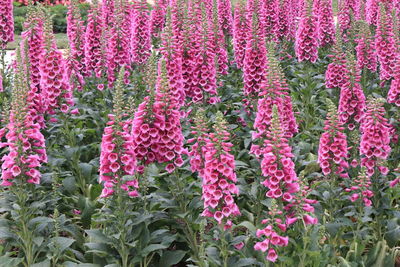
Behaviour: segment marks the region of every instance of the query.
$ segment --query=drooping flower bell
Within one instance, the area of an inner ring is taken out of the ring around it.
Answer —
[[[329,56],[332,58],[332,62],[329,64],[325,73],[325,86],[328,88],[339,88],[346,82],[345,78],[347,77],[346,60],[346,56],[342,48],[342,43],[340,34],[337,30],[336,37],[336,41],[333,48],[333,54]]]
[[[225,38],[222,26],[220,25],[219,18],[219,10],[217,7],[217,0],[213,0],[212,20],[211,29],[213,33],[213,38],[212,43],[214,51],[216,56],[217,74],[224,75],[228,74],[228,53],[226,47]],[[231,0],[227,0],[228,2]]]
[[[319,145],[318,154],[318,162],[321,167],[322,171],[324,175],[328,175],[332,173],[336,174],[343,178],[348,177],[347,170],[349,166],[347,161],[348,155],[348,151],[347,138],[343,131],[345,130],[341,123],[338,116],[336,107],[330,99],[327,99],[328,108],[328,112],[327,117],[325,123],[324,131],[321,136]]]
[[[114,93],[114,107],[113,114],[108,115],[109,120],[102,136],[100,160],[100,174],[99,179],[103,184],[103,189],[100,197],[108,197],[118,190],[116,186],[127,192],[129,196],[134,197],[138,196],[138,181],[132,177],[135,173],[136,165],[136,159],[132,144],[132,137],[130,133],[131,129],[131,125],[127,119],[126,120],[127,115],[124,110],[124,91],[123,82],[125,70],[122,66],[118,79],[116,82]],[[131,177],[126,180],[126,176]]]
[[[388,92],[387,98],[387,102],[395,104],[398,107],[400,107],[400,56],[398,53],[397,56],[396,64],[395,68],[394,73],[394,78],[391,82],[390,88]]]
[[[150,26],[151,36],[156,37],[158,37],[161,31],[163,30],[165,23],[168,1],[162,0],[157,0],[156,2],[155,0],[155,5],[151,11],[150,18],[151,21]]]
[[[388,157],[391,151],[390,143],[391,141],[391,134],[390,136],[391,127],[388,121],[385,117],[385,110],[383,106],[382,99],[374,99],[373,97],[369,97],[367,103],[367,108],[360,127],[361,133],[360,149],[361,161],[361,166],[366,167],[368,176],[372,176],[375,172],[377,167],[384,176],[388,173],[388,170],[384,163]]]
[[[218,17],[218,21],[221,28],[225,36],[230,36],[232,35],[233,21],[232,11],[231,0],[217,0]]]
[[[351,187],[345,189],[345,193],[346,192],[350,194],[349,199],[352,202],[360,201],[362,202],[364,206],[369,207],[373,204],[372,203],[371,199],[374,195],[373,191],[371,191],[371,183],[370,178],[367,174],[366,176],[366,172],[365,168],[362,168],[361,172],[357,178],[352,179],[352,186],[349,186]]]

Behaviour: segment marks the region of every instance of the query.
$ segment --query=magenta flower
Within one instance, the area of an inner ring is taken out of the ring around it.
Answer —
[[[61,51],[57,49],[55,39],[52,30],[52,25],[46,20],[44,33],[46,44],[42,58],[40,60],[39,68],[41,77],[40,84],[41,92],[46,114],[53,115],[60,111],[67,114],[74,103],[73,98],[73,89],[70,83],[69,78],[67,75],[67,67]]]
[[[102,77],[104,71],[105,63],[105,42],[102,41],[105,35],[105,24],[104,19],[102,15],[101,8],[96,4],[91,6],[90,10],[88,12],[88,16],[86,29],[85,36],[85,42],[84,46],[85,52],[85,63],[86,69],[85,73],[88,77],[93,75],[98,78]]]
[[[329,64],[325,73],[325,86],[328,88],[339,88],[346,83],[347,72],[346,63],[346,56],[342,49],[342,43],[338,32],[335,44],[333,48],[333,55],[330,55],[331,58],[333,58],[332,62]]]
[[[124,81],[127,85],[129,82],[129,78],[131,71],[130,43],[131,18],[130,13],[125,10],[129,10],[129,4],[122,2],[124,3],[116,3],[115,5],[113,17],[111,17],[112,21],[111,27],[107,33],[110,39],[107,45],[106,54],[107,63],[108,85],[110,89],[112,87],[117,75],[123,66],[125,70]]]
[[[391,79],[394,75],[394,70],[396,62],[396,43],[394,34],[393,29],[392,17],[389,10],[388,10],[382,5],[379,12],[377,17],[378,25],[376,30],[375,39],[375,46],[377,54],[378,61],[380,65],[379,75],[381,80],[383,81]]]
[[[110,25],[113,23],[113,19],[114,13],[115,3],[118,1],[112,0],[101,0],[101,11],[102,21],[103,21],[105,25]]]
[[[157,0],[156,2],[155,0],[155,5],[151,11],[150,18],[150,26],[151,36],[156,37],[158,37],[160,32],[164,29],[165,21],[168,3],[164,0]]]
[[[295,52],[299,62],[304,61],[309,61],[315,63],[318,58],[318,32],[316,31],[317,27],[316,18],[311,11],[308,3],[304,3],[303,11],[300,20],[296,33],[295,48]]]
[[[360,127],[361,133],[360,151],[361,159],[361,166],[366,167],[368,176],[372,176],[375,171],[375,167],[382,167],[385,161],[388,157],[391,151],[390,145],[391,137],[390,132],[392,128],[385,117],[385,110],[380,99],[374,99],[371,97],[367,103],[367,109]],[[381,168],[380,172],[386,172],[385,168]]]
[[[349,0],[340,0],[338,3],[339,10],[338,15],[338,23],[340,31],[341,37],[342,38],[344,42],[348,42],[349,38],[349,32],[351,27],[352,21],[352,12],[351,5]]]
[[[280,4],[279,0],[268,0],[264,1],[260,1],[261,5],[261,10],[258,11],[260,15],[260,25],[262,28],[263,35],[267,40],[272,41],[277,41],[279,36],[278,37],[279,25],[279,18]]]
[[[340,96],[338,110],[340,122],[343,124],[347,124],[349,130],[353,130],[356,125],[360,123],[363,117],[365,110],[365,96],[360,83],[360,72],[357,66],[352,58],[348,58],[346,68],[347,68],[345,80],[345,83],[341,85]]]
[[[323,47],[331,45],[336,42],[335,41],[335,28],[333,15],[332,4],[332,0],[320,0],[319,3],[318,7],[319,9],[317,13],[318,19],[318,31],[319,47]]]
[[[168,172],[173,172],[175,168],[183,165],[182,154],[187,152],[183,148],[183,138],[180,121],[179,106],[171,92],[166,71],[165,63],[162,59],[159,63],[159,70],[157,84],[156,96],[147,96],[144,101],[140,104],[133,121],[132,131],[133,141],[133,147],[136,157],[139,162],[138,171],[142,172],[145,166],[154,162],[163,163],[167,164],[165,168]]]
[[[246,42],[246,46],[245,55],[243,63],[243,72],[244,94],[252,98],[257,98],[260,91],[261,84],[265,81],[265,77],[267,65],[266,50],[265,43],[259,24],[259,20],[256,14],[253,14],[252,25],[251,33],[248,34],[248,38]]]
[[[14,30],[13,9],[13,1],[11,0],[0,0],[0,50],[5,49],[7,43],[10,42],[14,41]]]
[[[222,113],[217,113],[216,120],[214,127],[214,132],[207,134],[204,140],[205,146],[203,151],[204,163],[204,171],[201,176],[202,180],[202,198],[204,202],[204,210],[202,215],[206,217],[212,217],[220,224],[224,226],[224,229],[230,229],[232,225],[231,219],[236,216],[240,215],[239,209],[234,200],[234,195],[238,195],[239,191],[236,185],[237,180],[235,170],[235,161],[234,157],[230,152],[233,144],[229,142],[230,134],[226,131],[227,127],[226,122],[224,121]]]
[[[322,171],[324,175],[328,175],[333,172],[343,178],[348,176],[346,169],[349,167],[347,160],[348,156],[348,152],[347,137],[343,132],[344,128],[338,117],[336,108],[334,104],[328,99],[328,111],[327,118],[325,122],[324,133],[322,133],[320,140],[318,152],[318,162],[321,167]]]
[[[398,53],[397,56],[396,65],[394,73],[394,78],[391,82],[390,88],[388,92],[387,99],[388,103],[392,103],[399,107],[400,107],[400,56]]]
[[[131,45],[131,52],[132,62],[139,65],[144,64],[150,56],[151,43],[150,20],[149,12],[146,0],[138,0],[135,1],[131,12],[132,20]]]
[[[233,30],[233,44],[234,50],[235,62],[238,68],[242,68],[245,55],[247,38],[247,33],[249,26],[246,15],[246,7],[244,1],[238,1],[235,7],[234,15]]]
[[[217,0],[218,17],[218,21],[222,31],[223,31],[224,35],[232,35],[233,23],[232,9],[231,2],[230,0]]]
[[[371,184],[370,178],[366,173],[364,168],[363,168],[360,174],[357,178],[353,179],[352,180],[352,186],[348,188],[345,189],[345,192],[351,194],[348,199],[352,202],[360,201],[364,206],[368,207],[372,205],[372,203],[371,199],[374,195],[374,194],[371,190]]]
[[[124,107],[123,82],[125,70],[122,68],[119,74],[115,89],[114,98],[114,109],[113,114],[108,115],[109,120],[102,136],[99,173],[100,171],[99,181],[103,183],[103,189],[100,197],[108,197],[120,189],[126,191],[129,196],[134,197],[138,196],[138,181],[132,177],[134,176],[136,169],[136,158],[132,143],[133,138],[130,133],[131,129],[131,122],[125,118],[128,116],[123,112]],[[128,179],[122,179],[127,176],[131,177]]]
[[[25,183],[40,184],[41,174],[39,170],[43,163],[47,163],[47,156],[45,148],[45,141],[44,137],[40,131],[40,125],[32,121],[27,103],[28,91],[20,89],[28,87],[28,80],[26,76],[26,67],[25,62],[21,60],[21,53],[17,51],[17,56],[14,85],[11,103],[11,107],[8,120],[6,127],[0,130],[0,140],[5,134],[6,142],[0,143],[0,147],[6,147],[7,152],[1,159],[1,186],[11,186],[16,181],[19,183]],[[25,54],[24,46],[22,46],[22,55]]]
[[[355,40],[357,44],[356,49],[357,61],[357,65],[360,70],[367,69],[373,72],[375,72],[377,68],[377,56],[375,46],[375,42],[367,24],[362,24],[362,27],[358,36]]]
[[[73,0],[68,7],[67,20],[67,35],[69,40],[70,48],[70,55],[68,59],[69,65],[69,76],[74,76],[76,85],[78,90],[82,90],[85,82],[83,78],[85,74],[85,70],[84,59],[85,58],[84,49],[85,49],[84,44],[85,32],[84,23],[81,17],[80,12],[77,1]]]
[[[215,1],[213,7],[212,20],[211,29],[213,33],[212,45],[213,45],[214,52],[216,56],[217,73],[221,75],[225,75],[228,74],[228,53],[226,47],[224,31],[223,32],[222,24],[220,27],[219,16],[219,10],[215,4]],[[223,0],[229,2],[231,1],[229,0]]]

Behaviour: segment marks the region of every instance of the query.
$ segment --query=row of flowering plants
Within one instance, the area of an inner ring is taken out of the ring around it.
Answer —
[[[362,0],[358,1],[340,0],[334,12],[331,0],[158,0],[151,6],[144,0],[100,0],[91,2],[87,20],[82,19],[78,0],[69,1],[67,14],[69,49],[62,51],[57,48],[50,11],[40,4],[29,4],[21,40],[10,64],[5,64],[5,46],[14,39],[12,0],[0,0],[0,48],[2,56],[0,78],[0,266],[202,266],[394,266],[400,264],[400,163],[398,139],[400,112],[400,5],[390,1]]]

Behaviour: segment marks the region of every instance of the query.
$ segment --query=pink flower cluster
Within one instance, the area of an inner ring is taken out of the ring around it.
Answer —
[[[272,41],[277,41],[278,37],[279,25],[279,13],[280,7],[279,0],[268,0],[264,1],[259,1],[261,2],[260,19],[260,23],[262,28],[263,34],[264,37],[268,40]]]
[[[130,13],[125,10],[129,8],[128,4],[123,5],[118,3],[115,8],[115,12],[112,25],[108,32],[109,39],[106,50],[107,54],[106,58],[107,60],[107,64],[108,84],[111,89],[115,81],[121,67],[124,67],[125,69],[124,79],[126,84],[129,83],[129,78],[131,69],[130,46],[130,40],[131,20]]]
[[[136,179],[126,180],[128,181],[122,180],[124,176],[131,176],[135,174],[136,163],[135,154],[132,145],[132,137],[130,134],[130,124],[125,121],[120,121],[115,119],[115,115],[109,114],[109,121],[104,130],[101,144],[100,167],[100,175],[99,180],[104,183],[104,187],[100,196],[101,197],[110,197],[115,191],[115,187],[119,186],[132,197],[137,197],[138,182]]]
[[[266,51],[265,42],[260,31],[259,27],[258,20],[254,14],[252,25],[252,31],[249,35],[247,40],[246,45],[245,55],[243,63],[243,72],[244,94],[253,98],[257,98],[260,91],[261,84],[265,81],[265,76],[267,65]]]
[[[6,43],[14,41],[14,30],[13,9],[13,1],[11,0],[0,0],[0,49],[5,49]]]
[[[202,177],[202,197],[204,201],[204,210],[202,215],[208,217],[213,217],[218,223],[223,225],[225,229],[231,228],[232,224],[231,218],[240,215],[239,207],[235,204],[233,196],[239,194],[239,190],[235,184],[237,181],[235,170],[235,161],[234,157],[230,152],[233,144],[228,141],[230,139],[230,135],[225,129],[226,126],[221,123],[222,118],[222,114],[217,114],[217,122],[214,128],[215,132],[208,134],[206,139],[204,140],[206,144],[203,152],[204,154],[204,171]]]
[[[350,39],[348,37],[349,31],[351,27],[352,22],[352,18],[351,13],[352,13],[350,1],[346,0],[340,0],[338,4],[339,8],[338,17],[338,22],[341,36],[344,42],[346,42]]]
[[[84,43],[86,75],[90,76],[94,74],[98,79],[102,76],[104,69],[105,57],[104,52],[105,48],[102,40],[105,33],[105,26],[100,6],[93,5],[89,11],[85,35],[85,43]]]
[[[380,65],[380,78],[382,81],[391,79],[394,75],[394,70],[396,63],[396,43],[394,34],[393,29],[392,17],[389,10],[388,12],[383,6],[378,14],[378,25],[376,30],[375,39],[375,46],[377,54],[378,61]]]
[[[159,65],[159,75],[157,85],[157,90],[155,98],[151,96],[146,97],[144,101],[140,104],[133,121],[132,133],[133,139],[133,147],[137,160],[141,163],[138,167],[138,171],[142,174],[145,166],[153,162],[163,163],[167,163],[166,170],[171,173],[175,170],[176,166],[180,167],[183,163],[182,154],[187,152],[183,148],[183,138],[180,120],[180,115],[177,104],[171,93],[165,67],[165,63],[161,61]]]
[[[375,72],[377,68],[377,58],[374,39],[367,25],[363,25],[363,26],[357,39],[355,39],[357,44],[356,49],[357,63],[359,70],[367,69],[373,72]]]
[[[394,74],[394,78],[391,82],[390,88],[388,92],[387,99],[388,103],[393,103],[397,106],[400,107],[400,56],[398,53],[397,55],[396,64]]]
[[[340,51],[336,51],[335,50],[336,54],[332,56],[334,58],[332,63],[328,64],[328,66],[325,75],[325,86],[328,88],[338,88],[342,87],[345,82],[346,84],[346,80],[347,74],[346,61],[344,53]]]
[[[316,19],[314,15],[309,11],[309,7],[307,7],[307,3],[304,3],[304,7],[302,15],[299,22],[298,28],[296,32],[295,47],[295,52],[299,62],[304,61],[309,61],[315,63],[318,58],[318,32],[316,31],[317,27]]]
[[[216,55],[216,59],[217,73],[221,75],[225,75],[228,74],[228,53],[226,48],[225,37],[223,30],[224,29],[220,26],[219,19],[219,10],[215,4],[214,2],[212,18],[213,17],[211,28],[212,28],[213,36],[212,43],[215,55]]]
[[[68,6],[67,21],[67,35],[69,40],[70,48],[70,54],[69,63],[70,61],[69,70],[70,76],[74,76],[76,80],[77,89],[82,90],[85,82],[83,78],[85,72],[84,57],[85,59],[84,50],[84,42],[85,32],[84,23],[81,18],[80,11],[75,0]]]
[[[248,26],[248,22],[246,16],[246,7],[243,1],[238,1],[235,7],[234,13],[233,32],[233,44],[234,50],[235,62],[238,68],[243,68],[243,63],[245,56],[247,37]]]
[[[52,47],[48,47],[40,61],[40,72],[41,78],[40,83],[40,87],[42,91],[42,95],[44,102],[45,112],[53,116],[57,110],[60,110],[66,114],[74,103],[72,89],[69,82],[64,58],[63,57],[61,51],[57,50],[54,43]]]
[[[371,198],[375,195],[374,194],[370,189],[372,183],[371,182],[369,176],[366,175],[364,170],[357,178],[356,178],[352,180],[353,185],[349,188],[347,188],[344,190],[352,195],[349,198],[351,202],[355,202],[361,198],[363,203],[366,207],[370,207],[372,204]]]
[[[322,133],[320,140],[318,152],[318,162],[322,169],[323,175],[328,175],[333,172],[343,178],[348,177],[347,171],[346,171],[349,166],[347,161],[349,148],[348,148],[346,135],[343,132],[344,128],[337,115],[337,110],[333,103],[329,100],[328,105],[329,111],[325,122],[324,133]]]
[[[140,65],[146,62],[150,55],[151,43],[150,20],[149,12],[146,0],[139,0],[134,3],[132,11],[132,21],[131,44],[131,50],[132,62]]]
[[[365,111],[365,103],[366,99],[360,83],[360,71],[355,63],[353,59],[347,59],[347,77],[345,77],[345,83],[341,87],[339,103],[338,110],[340,122],[343,124],[347,124],[349,130],[353,130],[356,126],[356,124],[361,122]]]
[[[28,29],[21,33],[23,40],[27,41],[26,42],[27,48],[27,58],[24,59],[30,63],[26,65],[29,66],[29,79],[30,89],[27,98],[27,104],[29,108],[29,112],[32,119],[34,123],[38,123],[42,129],[45,125],[44,118],[43,116],[45,112],[44,97],[40,84],[41,80],[40,61],[43,56],[44,52],[44,40],[43,27],[44,19],[36,15],[35,18],[36,19],[26,20],[24,27]]]
[[[182,63],[182,50],[181,45],[179,41],[179,36],[175,33],[173,28],[171,24],[171,18],[172,17],[168,16],[163,32],[161,34],[161,44],[160,51],[163,56],[163,60],[165,60],[167,73],[171,90],[171,94],[173,95],[175,99],[177,104],[181,107],[185,104],[185,97],[186,97],[183,84]]]
[[[195,121],[195,126],[190,127],[192,128],[191,134],[195,137],[194,138],[188,139],[186,143],[192,143],[189,153],[190,161],[191,168],[192,172],[198,172],[199,176],[202,177],[204,176],[204,169],[205,161],[204,156],[206,152],[207,136],[209,129],[206,120],[201,112],[205,112],[201,110],[196,114]]]
[[[1,147],[8,146],[8,154],[2,157],[1,161],[3,162],[1,167],[2,171],[1,178],[2,181],[1,186],[11,186],[14,179],[21,179],[21,182],[26,182],[34,184],[40,184],[41,173],[38,169],[42,164],[47,162],[47,157],[45,147],[45,141],[43,136],[40,131],[40,127],[38,124],[34,124],[29,116],[26,117],[22,123],[17,121],[15,113],[11,113],[9,123],[6,127],[8,132],[5,136],[8,142],[4,143],[0,143]],[[6,130],[6,129],[0,129],[0,138]]]
[[[319,45],[320,47],[324,47],[332,44],[335,43],[335,27],[333,15],[332,4],[332,0],[320,0],[320,4],[318,5],[319,11],[317,12],[318,16],[318,33]]]
[[[229,0],[217,0],[218,16],[218,21],[221,28],[225,35],[232,35],[233,18],[232,13],[231,1]]]
[[[150,17],[150,26],[151,36],[158,37],[160,32],[163,30],[165,22],[165,18],[167,10],[168,5],[165,0],[155,0],[155,5],[151,12]]]
[[[391,138],[390,133],[391,127],[385,117],[385,110],[379,99],[370,98],[367,103],[367,109],[361,124],[360,131],[361,129],[360,153],[361,157],[361,165],[366,167],[368,176],[372,176],[375,171],[375,167],[378,167],[379,171],[384,175],[388,174],[389,169],[382,164],[388,157],[391,151],[390,144]]]
[[[376,26],[378,21],[379,5],[380,0],[366,0],[365,9],[366,20],[369,24],[374,25]]]

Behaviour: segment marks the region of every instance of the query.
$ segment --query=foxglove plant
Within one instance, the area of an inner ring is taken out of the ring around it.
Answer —
[[[378,0],[366,0],[365,9],[366,20],[368,24],[377,26],[378,22],[379,4],[380,1]]]
[[[11,186],[16,182],[19,184],[24,183],[39,184],[41,177],[40,167],[47,162],[47,156],[45,148],[45,140],[40,130],[40,125],[34,122],[30,116],[30,108],[27,104],[28,92],[28,78],[26,75],[26,67],[19,51],[17,53],[17,62],[14,85],[12,92],[10,116],[6,128],[0,131],[2,134],[6,133],[7,142],[0,144],[0,147],[7,147],[8,153],[2,157],[1,174],[1,186]]]
[[[220,101],[217,95],[217,81],[216,77],[217,73],[215,58],[216,55],[213,44],[213,32],[211,23],[207,17],[204,6],[202,6],[196,11],[201,13],[199,16],[200,20],[198,21],[199,25],[199,30],[197,38],[196,37],[198,49],[196,49],[191,63],[192,75],[192,92],[186,91],[186,95],[192,98],[192,102],[199,103],[201,102],[213,104]]]
[[[74,103],[73,98],[73,89],[68,78],[66,64],[62,54],[57,48],[54,36],[52,32],[52,24],[47,17],[44,26],[44,32],[45,46],[44,53],[40,61],[39,67],[41,76],[40,83],[41,92],[44,102],[45,113],[51,115],[55,115],[59,110],[65,113],[69,112]],[[55,118],[51,118],[51,120],[55,120]]]
[[[218,22],[225,36],[232,36],[233,24],[232,8],[230,0],[217,0],[218,18]]]
[[[370,207],[372,204],[371,198],[375,195],[374,194],[371,190],[371,186],[372,184],[370,178],[366,173],[365,169],[364,167],[361,171],[360,175],[356,178],[352,180],[352,184],[354,184],[350,187],[345,189],[345,192],[349,193],[350,197],[349,198],[351,202],[354,202],[361,201],[365,207]]]
[[[219,111],[216,115],[216,121],[213,128],[214,132],[208,134],[205,139],[204,158],[204,171],[202,177],[202,198],[204,202],[204,207],[203,216],[214,218],[226,230],[231,228],[232,224],[231,218],[241,215],[239,209],[234,200],[234,196],[239,194],[239,190],[236,184],[237,180],[235,170],[235,161],[234,157],[231,153],[231,148],[233,144],[229,142],[230,135],[227,131],[227,126],[222,114]]]
[[[160,33],[163,29],[165,24],[166,15],[168,3],[164,0],[157,0],[154,7],[151,11],[150,18],[150,26],[151,36],[156,37],[158,37]]]
[[[138,197],[138,181],[132,178],[135,172],[136,164],[136,159],[132,144],[131,128],[131,124],[125,119],[126,115],[124,111],[124,93],[123,82],[125,70],[122,66],[115,88],[114,99],[114,109],[113,114],[108,114],[109,120],[105,128],[101,143],[100,166],[99,170],[100,172],[99,181],[103,183],[103,189],[100,197],[109,197],[116,193],[122,193],[118,191],[121,189],[127,192],[130,197]],[[130,179],[124,179],[127,175]]]
[[[107,63],[108,84],[109,88],[111,88],[121,67],[124,67],[125,71],[124,76],[124,81],[127,85],[129,82],[129,78],[131,70],[130,46],[130,42],[131,18],[129,12],[125,12],[129,7],[128,1],[119,1],[115,3],[114,10],[113,22],[108,32],[110,39],[107,45]]]
[[[396,42],[394,36],[392,18],[390,12],[381,4],[377,19],[377,23],[378,23],[375,36],[375,46],[378,60],[380,68],[379,69],[379,76],[382,81],[389,80],[394,76],[394,69],[396,62]]]
[[[1,0],[0,3],[0,50],[2,50],[6,48],[6,44],[10,42],[14,41],[14,30],[13,9],[13,1],[11,0]],[[5,67],[4,65],[3,68]]]
[[[292,40],[294,37],[294,33],[292,29],[293,27],[294,18],[291,15],[291,1],[289,0],[279,0],[278,22],[278,26],[277,35],[280,41],[281,40]]]
[[[354,130],[359,123],[361,123],[365,110],[365,103],[366,99],[360,83],[360,71],[354,60],[353,56],[349,55],[346,62],[346,69],[347,67],[346,76],[348,76],[344,78],[345,82],[341,86],[340,96],[338,110],[340,122],[344,125],[347,124],[348,130]]]
[[[67,20],[67,35],[69,40],[70,48],[70,58],[69,56],[70,67],[69,68],[70,76],[74,76],[75,82],[78,90],[81,91],[85,82],[84,81],[83,77],[85,73],[85,65],[83,64],[85,56],[84,54],[85,50],[84,45],[84,39],[85,35],[84,28],[84,23],[81,17],[79,8],[78,7],[78,0],[72,0],[68,7]]]
[[[217,7],[217,0],[214,0],[213,4],[212,25],[213,38],[212,40],[213,44],[214,52],[216,56],[217,69],[217,73],[221,75],[225,75],[228,74],[228,54],[225,41],[223,29],[220,25],[219,20],[219,10]],[[230,0],[228,0],[229,3]]]
[[[332,0],[320,0],[320,3],[318,7],[319,11],[317,12],[318,16],[318,34],[319,46],[321,47],[325,47],[331,45],[335,43],[335,27],[333,15],[332,4]]]
[[[353,15],[351,7],[350,2],[349,0],[340,0],[338,3],[339,8],[338,19],[338,24],[340,31],[341,36],[344,42],[348,42],[349,40],[349,32],[351,28],[352,20]]]
[[[394,71],[394,78],[391,82],[390,88],[388,92],[387,98],[387,102],[395,104],[398,107],[400,107],[400,57],[398,54],[397,56],[396,65]]]
[[[210,131],[209,127],[208,127],[206,119],[204,115],[204,110],[200,109],[199,108],[194,119],[195,125],[191,127],[191,135],[194,136],[186,141],[191,144],[188,154],[190,158],[190,164],[192,172],[197,172],[200,178],[204,177],[204,173],[205,171],[204,167],[205,163],[205,159],[204,157],[206,152],[207,136]]]
[[[260,18],[260,23],[262,26],[263,36],[268,40],[273,41],[277,41],[279,28],[279,15],[280,5],[279,0],[268,0],[264,1],[260,1],[261,3]]]
[[[116,0],[102,0],[101,8],[101,12],[102,20],[103,21],[105,25],[111,25],[113,21],[113,17],[114,13],[115,5]]]
[[[238,68],[242,68],[245,55],[247,38],[247,33],[249,26],[247,19],[246,12],[246,6],[244,1],[237,1],[234,12],[233,31],[233,46],[234,50],[235,62]]]
[[[44,35],[43,31],[45,16],[40,9],[28,11],[27,19],[24,24],[25,29],[21,34],[23,41],[27,47],[27,56],[23,58],[28,69],[29,77],[28,83],[30,90],[28,94],[27,104],[29,108],[30,115],[33,121],[39,123],[41,128],[45,127],[44,115],[45,111],[45,107],[43,90],[40,85],[41,78],[40,65],[40,61],[43,57],[44,53]]]
[[[324,131],[321,136],[319,145],[318,154],[318,162],[321,167],[322,171],[324,175],[328,175],[332,173],[337,175],[343,178],[348,177],[347,170],[349,166],[347,161],[348,157],[348,151],[347,138],[344,132],[344,128],[341,123],[338,116],[336,107],[333,102],[327,99],[328,109],[327,117],[325,123]]]
[[[167,163],[165,169],[170,173],[174,171],[176,167],[179,167],[183,165],[182,154],[187,152],[183,148],[183,139],[180,121],[179,107],[171,92],[166,69],[165,63],[162,59],[159,63],[159,70],[155,97],[151,95],[147,97],[139,106],[138,110],[135,114],[132,127],[133,147],[138,163],[138,172],[142,173],[146,165],[154,162],[163,163]]]
[[[104,72],[105,60],[105,46],[103,40],[105,33],[105,23],[104,19],[102,15],[101,7],[96,3],[94,3],[88,12],[87,26],[86,27],[84,48],[85,54],[85,63],[86,69],[85,73],[88,77],[93,75],[98,78],[102,77]]]
[[[373,72],[377,71],[377,56],[375,46],[375,42],[373,37],[369,29],[368,24],[362,22],[360,32],[355,40],[357,44],[356,48],[357,64],[358,68],[361,70],[367,69]]]
[[[308,1],[304,1],[304,5],[298,27],[296,32],[295,49],[296,56],[299,62],[305,61],[309,61],[315,63],[318,58],[318,38],[316,28],[317,28],[316,19],[311,10],[312,6]]]
[[[132,21],[131,44],[131,54],[133,64],[141,65],[146,62],[150,55],[151,43],[150,20],[149,12],[146,0],[138,0],[134,2],[132,10]]]
[[[336,40],[335,44],[333,48],[333,55],[329,55],[334,59],[328,66],[325,75],[325,86],[328,88],[339,88],[346,82],[345,79],[347,77],[346,60],[346,56],[342,49],[342,45],[341,38],[339,33],[336,34]]]
[[[255,131],[252,136],[253,139],[261,139],[262,141],[266,134],[270,131],[273,106],[275,105],[278,109],[281,125],[284,131],[286,137],[291,137],[298,132],[298,126],[293,111],[291,98],[289,94],[289,89],[286,80],[277,60],[274,55],[272,45],[269,49],[268,55],[269,67],[267,71],[266,80],[261,86],[260,97],[258,101],[257,111],[254,125]],[[253,147],[257,149],[257,146]]]
[[[361,124],[361,139],[360,144],[361,166],[366,167],[368,176],[372,176],[375,172],[375,167],[377,167],[384,176],[388,173],[388,168],[384,166],[384,162],[388,157],[391,151],[390,143],[391,139],[390,133],[391,127],[385,117],[385,110],[381,99],[375,99],[370,97],[367,102],[367,109]]]
[[[171,20],[171,14],[168,10],[166,24],[163,31],[161,35],[161,44],[160,51],[165,61],[169,82],[171,88],[171,92],[179,106],[183,106],[185,102],[185,93],[183,85],[182,66],[182,49],[179,41],[179,37],[174,32],[173,26]]]
[[[252,26],[251,31],[248,35],[248,38],[246,42],[246,46],[245,55],[243,63],[243,72],[244,94],[252,98],[257,98],[260,91],[261,84],[265,81],[265,72],[267,67],[266,48],[265,43],[262,37],[262,30],[259,23],[259,18],[256,13],[253,13],[252,20]]]

